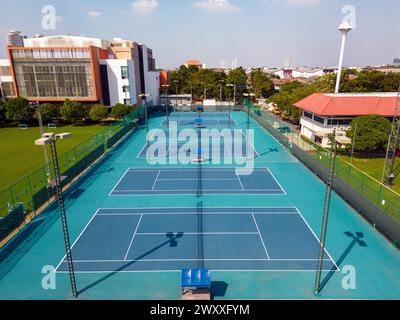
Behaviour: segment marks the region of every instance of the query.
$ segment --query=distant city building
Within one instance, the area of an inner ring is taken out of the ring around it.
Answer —
[[[395,58],[393,61],[393,65],[396,67],[400,67],[400,58]]]
[[[309,68],[297,67],[299,68],[281,69],[269,68],[265,68],[264,67],[263,72],[273,74],[281,79],[302,78],[309,79],[307,78],[312,78],[321,77],[327,74],[334,73],[338,71],[334,68]]]
[[[184,66],[188,67],[191,66],[195,66],[201,69],[204,68],[205,68],[205,63],[204,65],[201,61],[195,60],[189,60],[184,63]]]
[[[15,96],[25,97],[31,101],[40,101],[61,102],[67,99],[85,102],[96,102],[111,106],[117,103],[135,105],[143,103],[137,96],[142,93],[148,93],[152,95],[146,99],[148,103],[159,104],[159,72],[155,71],[155,62],[152,51],[143,44],[137,44],[132,41],[120,40],[109,41],[97,38],[81,37],[65,35],[49,36],[37,35],[36,37],[23,39],[24,46],[7,46]]]
[[[25,36],[19,31],[10,31],[6,36],[7,41],[7,45],[12,46],[24,46],[24,38]]]
[[[8,59],[0,59],[0,100],[4,100],[10,98],[15,97],[15,95],[13,85],[13,81],[10,64]]]
[[[284,61],[284,69],[288,69],[292,68],[292,60],[289,58],[285,58]]]
[[[329,147],[329,136],[335,128],[338,135],[345,144],[349,139],[345,136],[351,122],[356,116],[377,114],[391,119],[393,116],[393,112],[397,97],[397,93],[345,93],[333,94],[315,93],[293,104],[302,111],[300,120],[301,130],[301,134],[311,140],[325,147]]]

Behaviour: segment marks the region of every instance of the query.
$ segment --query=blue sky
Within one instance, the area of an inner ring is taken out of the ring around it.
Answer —
[[[152,48],[157,62],[157,67],[176,67],[188,59],[198,59],[210,66],[219,66],[221,61],[230,61],[237,58],[240,66],[282,66],[285,58],[290,58],[294,66],[333,66],[337,64],[340,42],[340,34],[336,29],[344,16],[341,11],[344,5],[352,5],[356,11],[356,28],[350,33],[345,56],[345,65],[375,65],[391,63],[394,57],[400,57],[400,25],[399,20],[400,0],[220,0],[80,0],[59,1],[55,0],[0,0],[0,57],[5,58],[5,33],[12,28],[20,30],[26,34],[42,33],[48,35],[59,34],[84,35],[109,39],[120,37],[145,43]],[[44,5],[54,5],[58,17],[55,30],[44,30],[41,26],[42,17],[41,10]]]

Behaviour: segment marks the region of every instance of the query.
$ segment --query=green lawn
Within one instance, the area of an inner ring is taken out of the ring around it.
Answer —
[[[353,157],[352,164],[359,169],[379,181],[381,181],[383,172],[384,164],[384,158],[361,158]],[[400,193],[400,177],[398,176],[394,181],[393,190]],[[340,155],[341,158],[350,163],[350,156],[344,155]],[[397,156],[395,165],[400,165],[400,158]]]
[[[0,163],[0,191],[11,185],[28,174],[44,165],[44,156],[42,148],[34,145],[34,140],[40,138],[40,132],[38,127],[32,127],[27,130],[15,128],[0,128],[0,148],[1,152]],[[100,125],[76,126],[69,125],[55,129],[47,130],[55,133],[68,132],[72,133],[72,138],[64,140],[57,144],[57,150],[60,155],[102,130],[105,127]]]

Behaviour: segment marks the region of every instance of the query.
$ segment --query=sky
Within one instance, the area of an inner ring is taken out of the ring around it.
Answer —
[[[337,28],[343,19],[349,18],[355,29],[349,33],[346,46],[344,66],[360,66],[390,64],[395,57],[400,57],[400,0],[186,0],[67,0],[0,0],[0,58],[6,58],[6,42],[5,35],[10,29],[19,30],[30,37],[37,32],[46,35],[66,34],[98,37],[109,40],[118,37],[143,43],[152,49],[158,68],[173,68],[183,64],[186,60],[195,59],[202,61],[209,67],[219,67],[222,61],[227,61],[230,66],[232,60],[237,59],[238,65],[255,67],[268,66],[283,67],[285,59],[290,59],[293,66],[337,66],[340,48],[341,36]],[[46,4],[55,8],[55,22],[54,29],[43,29],[43,8]],[[344,6],[352,10],[342,13]]]

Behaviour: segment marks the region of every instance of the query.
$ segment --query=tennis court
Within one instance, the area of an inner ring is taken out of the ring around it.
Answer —
[[[218,126],[229,127],[227,126],[235,127],[239,127],[236,121],[232,118],[230,114],[226,112],[206,112],[208,113],[200,112],[172,112],[168,118],[168,122],[166,118],[161,122],[161,126],[168,126],[169,122],[174,121],[176,122],[178,126],[196,126],[196,119],[201,119],[202,124],[206,126],[211,126],[215,127]]]
[[[72,247],[75,271],[80,272],[104,272],[161,271],[179,271],[184,268],[195,268],[199,259],[204,260],[204,266],[214,271],[228,270],[245,271],[315,271],[317,261],[315,255],[319,246],[319,241],[297,208],[291,207],[240,208],[202,208],[202,231],[198,233],[196,218],[198,214],[196,207],[168,209],[164,208],[108,209],[98,209]],[[324,271],[339,270],[326,250],[323,265]],[[65,257],[58,266],[57,271],[62,272],[68,271]],[[196,242],[200,237],[202,253],[196,252]]]
[[[226,289],[213,291],[215,299],[397,299],[400,295],[399,269],[400,257],[398,249],[391,244],[336,193],[332,193],[329,223],[323,262],[323,276],[325,285],[320,295],[315,296],[314,289],[324,198],[326,185],[255,121],[250,118],[250,129],[254,130],[254,149],[260,154],[254,160],[254,172],[249,175],[237,175],[236,164],[215,164],[208,162],[184,165],[180,163],[152,164],[142,155],[146,141],[146,125],[139,126],[97,163],[93,166],[65,192],[65,203],[77,286],[79,291],[78,299],[182,299],[181,268],[210,268],[213,287]],[[65,256],[65,247],[57,201],[50,205],[28,225],[6,246],[0,249],[0,299],[71,299],[71,287]],[[355,269],[357,282],[355,290],[343,289],[343,283],[350,266]],[[247,113],[232,111],[231,116],[244,133],[247,126]],[[46,269],[55,273],[56,289],[43,290],[42,283],[47,275]],[[149,117],[149,129],[160,129],[160,123],[167,118],[158,116]],[[214,113],[204,112],[202,118],[215,119]],[[198,113],[182,113],[176,117],[192,117]],[[162,131],[169,131],[163,125]]]
[[[112,196],[146,195],[165,194],[196,194],[198,190],[198,168],[185,168],[179,167],[173,168],[170,167],[166,168],[128,168],[109,194]],[[283,195],[286,193],[268,168],[256,168],[250,175],[240,175],[235,168],[203,168],[201,176],[202,188],[203,194],[249,194],[272,195]]]
[[[147,158],[153,160],[161,158],[168,158],[176,156],[183,156],[191,158],[198,152],[198,143],[178,142],[175,145],[171,144],[157,142],[157,144],[148,142],[150,143],[145,143],[143,147],[138,154],[136,158]],[[202,148],[202,152],[205,159],[208,160],[214,159],[218,156],[221,160],[226,157],[239,156],[246,157],[246,145],[245,140],[240,142],[226,143],[222,141],[218,144],[207,144],[207,146]],[[258,158],[259,154],[251,143],[248,147],[248,154]],[[148,152],[152,149],[152,153]]]

